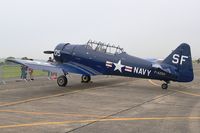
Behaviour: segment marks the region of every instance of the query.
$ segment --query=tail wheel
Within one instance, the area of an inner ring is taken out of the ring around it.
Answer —
[[[63,87],[65,87],[67,85],[68,81],[66,76],[62,75],[63,76],[59,76],[57,79],[57,82],[58,86]]]
[[[168,88],[168,84],[167,83],[163,83],[161,87],[163,88],[161,89],[167,89]]]
[[[90,82],[91,78],[89,75],[82,75],[81,79],[83,83],[87,83]]]

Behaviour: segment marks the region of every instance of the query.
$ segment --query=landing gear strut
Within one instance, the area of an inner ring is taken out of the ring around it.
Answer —
[[[68,81],[66,76],[64,75],[62,75],[58,77],[57,80],[57,84],[61,87],[65,87],[67,85]]]
[[[168,88],[168,84],[171,82],[167,81],[165,82],[167,83],[164,83],[161,85],[162,89],[167,89]]]
[[[81,80],[82,83],[86,83],[90,82],[91,78],[91,76],[89,75],[82,75]]]

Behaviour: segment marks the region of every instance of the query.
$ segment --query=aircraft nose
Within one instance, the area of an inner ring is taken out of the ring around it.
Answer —
[[[66,55],[70,55],[71,54],[73,49],[72,45],[71,45],[68,43],[61,43],[57,45],[54,51],[54,59],[59,62],[63,62],[65,58]]]

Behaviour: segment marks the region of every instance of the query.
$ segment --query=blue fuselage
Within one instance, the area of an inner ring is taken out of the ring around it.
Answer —
[[[131,56],[123,52],[119,54],[118,53],[114,54],[98,51],[88,48],[87,49],[87,45],[77,45],[63,44],[59,44],[56,48],[54,53],[54,57],[56,61],[61,63],[63,64],[67,63],[71,63],[71,65],[75,65],[80,67],[86,71],[88,75],[113,75],[130,77],[143,78],[154,79],[168,81],[176,81],[176,74],[170,74],[158,68],[156,68],[152,67],[152,62],[137,57]]]

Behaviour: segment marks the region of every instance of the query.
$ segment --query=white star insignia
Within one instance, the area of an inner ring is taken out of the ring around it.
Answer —
[[[115,67],[114,71],[119,70],[121,73],[122,71],[122,67],[123,67],[125,66],[121,64],[121,60],[119,60],[118,63],[114,63]]]

